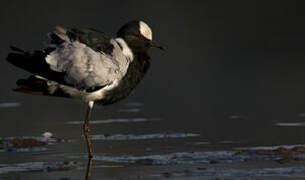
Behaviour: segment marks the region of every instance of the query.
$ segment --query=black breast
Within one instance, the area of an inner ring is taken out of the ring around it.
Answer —
[[[130,63],[127,71],[125,75],[119,83],[119,85],[115,88],[108,92],[103,100],[97,101],[97,103],[99,103],[103,105],[107,105],[112,104],[123,99],[128,96],[137,85],[141,81],[148,70],[150,66],[150,62],[149,61],[150,57],[145,53],[138,53],[134,55],[135,59]]]

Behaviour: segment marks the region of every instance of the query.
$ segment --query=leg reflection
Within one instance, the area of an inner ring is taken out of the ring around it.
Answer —
[[[87,168],[86,172],[86,176],[85,180],[90,180],[91,174],[92,159],[92,157],[89,157],[88,160]]]

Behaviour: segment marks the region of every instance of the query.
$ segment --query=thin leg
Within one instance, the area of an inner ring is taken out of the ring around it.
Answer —
[[[94,105],[94,101],[89,101],[87,110],[86,115],[85,121],[83,127],[83,133],[84,133],[87,145],[88,155],[89,159],[93,157],[92,149],[91,145],[90,136],[89,138],[90,134],[89,134],[90,132],[89,121],[91,117],[91,113]]]

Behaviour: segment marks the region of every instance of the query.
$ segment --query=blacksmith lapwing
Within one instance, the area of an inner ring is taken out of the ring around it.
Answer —
[[[12,64],[33,74],[28,79],[18,79],[15,91],[30,94],[73,98],[82,100],[88,104],[88,107],[83,127],[83,129],[86,140],[89,157],[93,156],[89,134],[89,121],[94,104],[107,105],[114,103],[128,96],[140,81],[148,70],[150,65],[148,50],[152,47],[163,48],[152,40],[152,32],[150,27],[142,21],[131,21],[121,27],[117,33],[117,37],[113,38],[100,31],[93,29],[78,29],[72,28],[56,27],[54,31],[48,34],[49,39],[45,48],[40,50],[26,51],[16,47],[11,46],[12,52],[8,54],[7,61]]]

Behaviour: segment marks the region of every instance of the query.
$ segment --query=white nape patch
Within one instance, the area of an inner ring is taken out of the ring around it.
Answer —
[[[150,40],[152,40],[152,33],[151,29],[145,22],[141,21],[139,22],[140,32],[145,38],[146,38]]]
[[[134,57],[132,51],[127,44],[124,39],[120,38],[116,38],[115,40],[119,43],[122,48],[122,53],[132,61]]]

